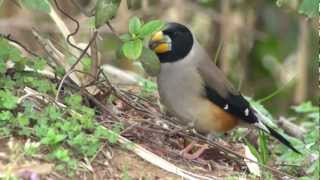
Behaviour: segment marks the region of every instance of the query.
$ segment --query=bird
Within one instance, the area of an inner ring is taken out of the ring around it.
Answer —
[[[268,125],[264,118],[257,110],[253,108],[240,92],[234,87],[223,72],[219,69],[199,43],[189,28],[182,24],[174,22],[168,22],[163,29],[153,34],[150,38],[148,45],[151,50],[157,55],[160,62],[160,71],[157,77],[157,84],[161,103],[165,108],[168,113],[178,118],[180,123],[192,127],[202,133],[208,133],[219,134],[227,132],[237,127],[256,127],[271,135],[296,153],[300,153],[287,139],[274,129]]]

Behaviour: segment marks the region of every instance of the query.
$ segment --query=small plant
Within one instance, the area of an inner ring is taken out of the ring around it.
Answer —
[[[314,105],[310,102],[305,102],[300,105],[291,107],[295,113],[294,113],[297,122],[301,122],[301,126],[305,127],[307,131],[303,138],[303,142],[297,139],[293,138],[292,141],[295,146],[302,150],[302,155],[298,155],[293,152],[284,150],[282,146],[276,146],[276,150],[284,152],[281,156],[276,159],[279,164],[284,163],[292,165],[290,166],[284,166],[283,168],[293,173],[299,174],[299,169],[301,174],[301,167],[305,173],[302,179],[319,179],[320,165],[319,153],[320,141],[319,127],[320,123],[319,124],[320,119],[319,114],[319,107]]]
[[[287,164],[281,167],[291,173],[297,176],[301,176],[299,169],[303,169],[305,176],[302,177],[302,179],[319,179],[320,166],[319,153],[320,140],[319,133],[319,107],[313,106],[311,102],[305,102],[298,106],[293,106],[294,113],[295,117],[299,118],[295,120],[302,123],[300,124],[307,129],[307,133],[304,136],[303,141],[296,138],[285,135],[302,154],[298,154],[292,151],[288,151],[286,147],[280,144],[276,144],[270,152],[268,149],[268,141],[267,137],[264,132],[259,132],[258,149],[245,140],[249,148],[253,155],[257,158],[259,162],[266,165],[270,160],[275,158],[277,163],[280,164]],[[251,101],[251,105],[252,104],[262,112],[268,116],[270,115],[259,103]],[[275,157],[270,156],[275,155]]]
[[[142,23],[138,17],[134,17],[130,19],[129,24],[129,33],[120,36],[121,40],[125,43],[122,46],[122,50],[124,54],[127,58],[132,59],[134,60],[139,58],[141,55],[143,48],[143,43],[144,39],[148,37],[154,33],[162,29],[165,23],[159,20],[154,20],[150,21],[145,24]]]
[[[157,90],[157,84],[152,81],[144,79],[139,82],[142,87],[141,95],[144,96],[149,95],[147,94],[155,93]]]
[[[259,160],[257,161],[263,164],[266,165],[270,159],[270,154],[268,150],[268,143],[267,136],[264,132],[260,131],[259,133],[258,142],[258,149],[257,149],[251,144],[247,141],[246,142],[246,143],[248,146],[253,155]]]

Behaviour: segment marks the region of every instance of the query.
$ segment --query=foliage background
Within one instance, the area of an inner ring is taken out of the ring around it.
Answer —
[[[131,0],[127,1],[123,0],[111,24],[118,34],[124,34],[128,32],[128,26],[130,18],[137,16],[145,22],[156,19],[168,21],[176,21],[190,26],[201,43],[210,55],[238,88],[247,96],[262,104],[277,120],[281,115],[287,118],[292,117],[291,121],[308,130],[303,138],[304,144],[297,140],[294,144],[302,148],[309,145],[309,149],[305,156],[300,158],[292,153],[286,153],[281,157],[277,158],[277,162],[289,162],[293,164],[307,163],[304,172],[315,177],[319,169],[318,160],[314,163],[306,162],[306,158],[312,157],[318,150],[316,142],[319,141],[318,131],[319,119],[318,108],[319,92],[317,72],[319,63],[318,55],[318,44],[317,23],[314,17],[318,17],[318,0],[312,0],[259,0],[255,1],[249,0],[160,0]],[[65,142],[78,149],[77,153],[87,156],[91,156],[95,154],[100,146],[99,141],[100,136],[108,133],[97,124],[87,119],[94,119],[94,110],[81,105],[82,100],[80,96],[75,95],[65,99],[65,103],[83,114],[85,118],[70,116],[51,106],[46,107],[41,114],[28,114],[28,110],[32,109],[30,104],[24,104],[24,113],[14,113],[13,129],[17,127],[22,128],[18,135],[28,136],[31,132],[27,127],[33,122],[27,119],[34,115],[42,120],[37,129],[48,133],[37,132],[42,144],[54,149],[50,156],[61,161],[66,162],[68,167],[75,168],[76,162],[69,156],[70,152],[58,145]],[[37,54],[44,53],[32,35],[31,29],[35,28],[58,45],[59,50],[65,52],[66,46],[64,38],[60,35],[59,30],[46,13],[48,9],[44,1],[36,0],[8,1],[0,1],[0,33],[4,35],[9,34]],[[100,33],[98,48],[101,53],[101,65],[108,63],[128,71],[132,71],[146,78],[150,78],[145,73],[138,61],[127,59],[121,52],[122,42],[107,26],[103,26],[99,29]],[[0,96],[1,124],[3,132],[13,115],[9,112],[16,110],[17,93],[9,92],[19,85],[25,83],[44,93],[56,93],[55,85],[45,81],[40,81],[34,75],[22,76],[20,81],[16,84],[1,78]],[[87,42],[95,21],[94,17],[89,18],[82,13],[83,9],[89,10],[95,7],[96,1],[77,0],[79,8],[75,8],[74,1],[65,1],[59,0],[62,9],[77,19],[81,24],[79,33],[74,37],[79,42]],[[23,68],[26,63],[38,70],[43,69],[44,63],[41,59],[30,65],[24,57],[27,53],[22,55],[2,41],[1,57],[8,56]],[[75,124],[67,124],[74,118],[80,129],[68,135],[70,128]],[[74,28],[74,23],[60,13],[70,30]],[[92,139],[88,133],[80,133],[82,129],[95,131]],[[153,92],[154,88],[153,84],[147,84],[144,88]],[[4,74],[5,70],[3,60],[0,64],[0,72]],[[47,129],[42,128],[48,124],[41,124],[45,121],[54,126]],[[287,151],[282,147],[277,146],[275,152],[281,152]],[[303,176],[304,174],[289,168],[288,171]],[[109,134],[109,142],[115,142],[114,137]],[[75,61],[74,57],[68,57],[69,64]],[[60,128],[65,129],[64,134],[55,131]],[[113,130],[119,132],[120,126],[115,126]],[[54,122],[62,119],[60,124]],[[90,60],[86,59],[84,66]]]

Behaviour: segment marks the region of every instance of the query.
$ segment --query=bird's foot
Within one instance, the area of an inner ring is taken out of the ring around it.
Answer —
[[[198,144],[194,141],[192,141],[189,145],[182,150],[181,150],[179,154],[184,158],[190,160],[194,160],[200,157],[207,148],[208,150],[208,146],[207,144],[203,145]],[[193,153],[191,152],[196,146],[197,150],[194,152]]]

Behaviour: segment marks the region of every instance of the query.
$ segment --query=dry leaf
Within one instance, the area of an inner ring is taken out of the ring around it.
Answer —
[[[250,161],[248,160],[244,160],[250,172],[255,175],[260,177],[261,176],[261,172],[258,164]],[[244,154],[247,158],[252,160],[256,162],[258,162],[256,157],[252,154],[248,146],[244,145],[242,146],[244,146],[245,154]]]

